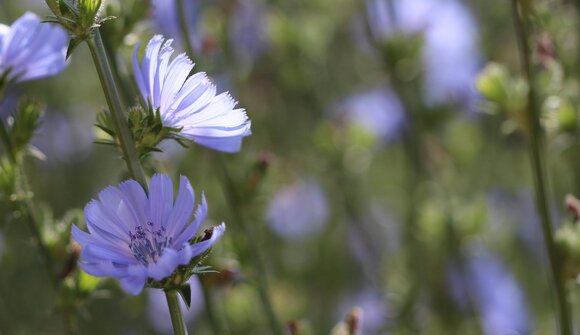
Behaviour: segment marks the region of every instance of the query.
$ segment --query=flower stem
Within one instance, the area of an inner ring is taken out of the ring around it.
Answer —
[[[186,335],[188,334],[186,326],[183,318],[178,294],[176,290],[166,290],[165,293],[168,305],[172,323],[174,332],[175,335]]]
[[[101,36],[98,29],[94,29],[92,36],[87,41],[96,69],[98,73],[109,108],[109,112],[116,132],[123,155],[125,161],[129,170],[130,175],[147,190],[147,181],[136,150],[135,144],[127,124],[122,100],[116,83],[113,74]]]
[[[34,204],[31,198],[31,193],[26,177],[23,164],[23,157],[15,152],[9,136],[4,125],[0,124],[0,137],[4,143],[4,147],[9,159],[15,170],[15,190],[17,195],[22,199],[19,203],[21,213],[25,216],[24,219],[26,221],[33,236],[35,244],[37,245],[44,259],[44,263],[47,269],[48,275],[55,288],[58,287],[59,283],[54,270],[54,264],[50,252],[43,239],[34,212]]]
[[[236,227],[241,230],[242,234],[246,237],[252,257],[255,274],[255,279],[260,300],[265,313],[271,328],[272,334],[280,335],[284,334],[279,321],[274,310],[270,299],[265,267],[260,253],[257,247],[258,243],[247,225],[241,212],[240,206],[237,195],[237,190],[228,172],[222,157],[218,156],[214,160],[216,167],[221,174],[222,187],[227,198],[227,202],[230,208]]]
[[[55,288],[58,288],[59,284],[58,280],[54,271],[54,266],[50,251],[44,242],[35,214],[34,207],[31,197],[31,192],[28,185],[28,182],[25,176],[22,162],[17,162],[15,167],[16,171],[16,192],[22,195],[23,199],[20,206],[21,210],[25,217],[24,220],[28,223],[30,231],[33,234],[34,240],[39,249],[44,259],[44,263],[47,269],[48,275],[51,282]]]
[[[527,80],[529,86],[527,107],[529,115],[529,120],[531,124],[531,130],[529,138],[530,144],[529,148],[533,175],[537,209],[540,215],[541,222],[541,226],[548,255],[556,292],[557,308],[559,319],[560,334],[565,335],[572,335],[573,331],[570,312],[567,299],[566,282],[562,269],[562,262],[558,257],[553,235],[550,213],[547,200],[545,169],[543,162],[543,155],[542,130],[539,119],[540,117],[540,112],[534,85],[534,79],[532,75],[530,56],[530,51],[527,38],[526,27],[521,16],[518,6],[518,0],[512,0],[513,8],[512,6],[516,30],[520,51],[522,70]]]
[[[216,168],[221,174],[222,188],[224,192],[234,220],[236,225],[246,237],[253,257],[256,283],[260,300],[273,334],[280,335],[284,334],[279,321],[274,311],[272,304],[270,300],[265,268],[254,236],[247,226],[240,209],[237,196],[237,190],[228,172],[222,157],[215,156],[214,163]],[[189,32],[186,14],[185,0],[177,0],[177,6],[179,18],[179,24],[182,35],[182,44],[190,57],[193,57],[193,49]],[[208,301],[206,298],[206,309],[212,309],[208,305]]]

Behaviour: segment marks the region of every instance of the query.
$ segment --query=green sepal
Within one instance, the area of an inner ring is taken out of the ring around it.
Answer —
[[[188,309],[190,308],[191,304],[191,288],[189,284],[183,284],[185,285],[181,285],[177,290],[180,295],[185,303]]]
[[[71,38],[68,46],[65,59],[68,60],[74,50],[77,46],[83,42],[83,39],[78,38],[74,37],[76,38]]]

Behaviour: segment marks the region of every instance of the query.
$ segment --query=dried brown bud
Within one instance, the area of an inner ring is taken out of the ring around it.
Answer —
[[[546,66],[548,62],[555,58],[555,49],[552,40],[548,34],[544,32],[538,35],[536,42],[537,44],[536,48],[537,48],[538,59],[540,63],[544,66]]]
[[[580,218],[580,200],[576,198],[571,194],[567,194],[565,200],[566,207],[568,211],[572,216],[575,222]]]
[[[289,331],[291,335],[298,335],[299,333],[299,322],[296,320],[291,320],[287,322],[287,326]]]
[[[361,327],[363,312],[361,308],[357,307],[355,307],[350,311],[348,315],[347,314],[346,322],[348,329],[349,334],[359,334]]]

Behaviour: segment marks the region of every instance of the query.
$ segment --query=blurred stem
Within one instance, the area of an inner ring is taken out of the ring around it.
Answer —
[[[213,298],[210,286],[206,281],[200,278],[200,284],[201,286],[205,304],[205,310],[214,335],[222,335],[231,334],[224,319],[218,319],[218,315],[216,312],[216,307]]]
[[[147,181],[136,150],[134,142],[126,121],[126,115],[116,82],[106,53],[100,33],[98,29],[94,29],[92,36],[86,40],[88,45],[105,94],[112,122],[116,132],[123,155],[125,161],[129,170],[130,175],[147,190]]]
[[[181,307],[179,302],[179,298],[178,294],[176,290],[166,290],[165,293],[167,301],[172,323],[174,332],[174,335],[186,335],[188,334],[184,319],[182,315]]]
[[[565,335],[572,335],[573,331],[571,317],[567,299],[566,282],[562,269],[562,263],[557,254],[557,250],[554,241],[550,213],[547,199],[546,184],[546,174],[543,162],[544,155],[542,137],[542,129],[540,123],[540,111],[535,90],[534,80],[531,67],[530,54],[530,49],[528,44],[526,26],[521,15],[518,4],[518,0],[512,0],[513,8],[512,6],[518,41],[520,49],[520,53],[522,69],[528,83],[529,88],[528,97],[528,111],[532,129],[529,137],[530,145],[530,152],[536,198],[536,205],[540,216],[542,229],[553,277],[558,308],[560,334]]]
[[[272,333],[277,335],[281,335],[285,334],[275,313],[269,296],[269,292],[266,275],[266,270],[260,253],[257,246],[258,242],[253,234],[247,225],[241,212],[241,207],[238,201],[237,190],[231,177],[228,172],[222,157],[217,155],[214,160],[217,169],[221,174],[220,181],[233,217],[236,227],[241,230],[242,234],[246,237],[252,257],[254,269],[254,273],[260,300],[265,314],[269,322]]]
[[[181,41],[183,48],[184,46],[189,57],[193,57],[194,53],[192,48],[191,41],[190,31],[188,26],[186,10],[185,4],[185,0],[177,0],[178,21],[181,32]]]
[[[32,200],[32,193],[28,185],[28,182],[25,175],[23,164],[23,158],[15,160],[16,180],[16,192],[23,198],[20,202],[21,211],[24,215],[24,219],[27,223],[37,245],[43,257],[43,261],[47,269],[48,275],[51,282],[56,289],[59,285],[58,280],[54,271],[54,264],[51,256],[50,251],[44,242],[40,229],[39,224],[35,216],[34,204]]]
[[[37,221],[35,215],[34,204],[31,198],[32,194],[30,190],[24,169],[23,157],[15,152],[6,128],[0,121],[0,137],[4,143],[5,150],[15,170],[15,191],[18,197],[20,210],[24,217],[24,221],[26,221],[33,236],[35,244],[37,245],[44,259],[43,261],[47,269],[49,278],[55,288],[59,285],[58,280],[54,271],[54,264],[49,249],[45,244]]]

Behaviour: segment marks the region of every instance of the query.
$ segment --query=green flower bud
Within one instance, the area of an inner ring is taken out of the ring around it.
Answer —
[[[487,99],[491,111],[503,113],[514,121],[518,126],[520,130],[527,134],[531,131],[531,123],[526,112],[527,100],[527,96],[529,89],[528,85],[523,78],[511,76],[508,71],[503,65],[495,63],[489,63],[482,71],[476,80],[476,89]]]
[[[0,136],[5,147],[9,155],[14,162],[25,154],[31,152],[29,145],[40,123],[39,119],[42,113],[43,109],[38,103],[24,100],[20,103],[16,113],[8,119],[7,125],[0,122]]]

